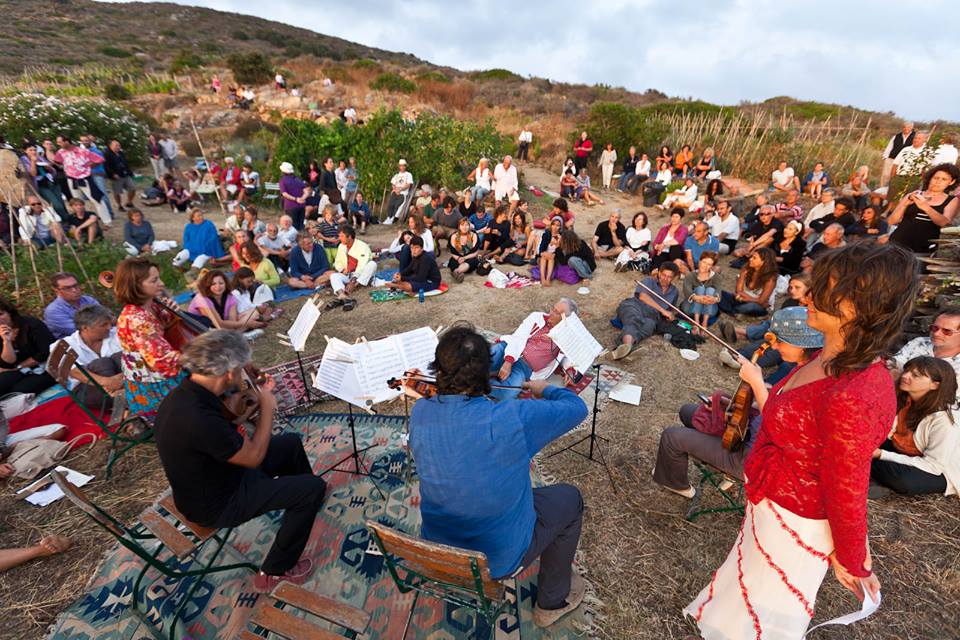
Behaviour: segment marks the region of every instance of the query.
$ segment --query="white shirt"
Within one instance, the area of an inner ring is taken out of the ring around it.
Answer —
[[[626,230],[626,236],[627,244],[632,248],[639,248],[650,243],[652,239],[652,235],[649,228],[637,229],[631,227]]]
[[[519,136],[519,142],[523,142],[530,143],[532,142],[532,132],[528,130],[522,130]]]
[[[275,75],[275,82],[279,84],[279,83],[283,83],[283,76],[279,73]]]
[[[423,245],[424,252],[433,252],[435,248],[434,238],[430,229],[426,229],[419,235],[423,241]],[[393,240],[393,241],[388,249],[389,252],[394,253],[399,253],[403,245],[400,235]]]
[[[781,171],[779,169],[772,172],[772,181],[776,184],[782,186],[789,186],[793,180],[795,175],[793,167],[787,167],[785,170]]]
[[[504,168],[503,164],[499,163],[494,170],[495,196],[496,199],[501,199],[517,191],[518,187],[518,179],[516,167],[512,165],[508,168]]]
[[[479,165],[476,169],[475,178],[475,186],[483,189],[489,192],[491,189],[491,175],[488,167],[480,168]]]
[[[67,336],[62,339],[78,356],[76,363],[82,366],[86,366],[92,361],[102,357],[108,357],[121,351],[121,347],[117,337],[117,330],[115,326],[111,331],[107,338],[103,340],[99,353],[90,348],[82,339],[78,330]],[[69,383],[71,389],[80,384],[77,380],[69,377]]]
[[[344,118],[349,119],[355,120],[357,116],[356,110],[352,107],[348,107],[344,112]]]
[[[824,218],[832,214],[835,208],[835,200],[831,200],[830,202],[826,203],[821,202],[814,206],[807,214],[803,221],[804,227],[809,227],[811,223],[822,218]]]
[[[953,144],[942,144],[938,147],[931,165],[932,166],[945,163],[950,164],[955,164],[960,156],[960,152]]]
[[[282,239],[286,246],[292,246],[296,243],[298,232],[295,227],[292,226],[287,229],[281,227],[278,231],[278,238]]]
[[[274,251],[278,251],[283,250],[287,246],[284,241],[280,236],[278,232],[277,238],[270,238],[268,234],[264,233],[257,238],[256,243],[265,248]]]
[[[260,185],[260,176],[258,172],[254,171],[247,172],[241,171],[240,177],[242,186],[246,188],[254,188],[259,189]]]
[[[651,171],[651,162],[648,160],[641,160],[637,162],[635,170],[635,175],[644,176],[649,176]]]
[[[900,151],[893,162],[897,169],[897,175],[919,175],[925,167],[918,166],[914,166],[915,159],[926,149],[926,144],[918,148],[911,146],[906,147]]]
[[[719,238],[721,234],[726,234],[723,240],[737,240],[740,236],[740,222],[738,217],[730,213],[725,220],[717,213],[705,221],[710,226],[710,234],[715,237]]]
[[[406,188],[400,191],[399,195],[407,196],[413,182],[413,178],[411,173],[407,171],[403,171],[395,174],[390,181],[393,188],[405,183]]]
[[[21,208],[17,216],[19,224],[20,235],[23,240],[28,241],[45,229],[47,230],[47,237],[49,237],[49,230],[52,225],[61,221],[61,220],[54,210],[45,204],[42,211],[37,217],[33,215],[29,206],[25,206]]]

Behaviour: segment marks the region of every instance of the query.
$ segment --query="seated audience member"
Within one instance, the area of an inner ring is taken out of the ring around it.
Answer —
[[[622,325],[622,331],[611,357],[616,360],[626,357],[635,349],[640,341],[665,330],[665,326],[672,324],[675,318],[675,312],[658,298],[654,296],[642,286],[638,285],[633,296],[622,301],[617,308],[617,318]],[[645,278],[641,283],[656,293],[670,304],[676,306],[678,302],[679,292],[672,283],[679,270],[673,262],[665,262],[660,267],[656,275]]]
[[[248,242],[252,242],[253,238],[251,233],[245,230],[239,230],[234,233],[234,241],[230,246],[228,250],[232,261],[232,270],[235,271],[243,265],[244,261],[241,252],[242,247]]]
[[[159,206],[166,203],[166,192],[161,181],[158,179],[152,182],[151,186],[145,188],[141,196],[141,203],[145,206]]]
[[[906,343],[887,364],[897,376],[903,369],[907,361],[920,356],[929,356],[941,359],[951,365],[956,373],[960,376],[960,308],[954,307],[948,307],[939,311],[930,325],[929,330],[929,336],[915,338]]]
[[[114,315],[110,310],[98,304],[86,305],[78,310],[75,319],[77,330],[62,339],[77,355],[76,364],[82,366],[90,376],[111,396],[124,388],[121,360],[121,348],[114,325]],[[69,384],[76,389],[77,394],[83,404],[93,409],[106,408],[106,398],[85,374],[75,368],[71,371]]]
[[[459,225],[459,222],[463,217],[457,208],[457,204],[453,197],[447,196],[442,203],[442,207],[434,213],[434,222],[431,228],[431,233],[435,241],[450,237],[456,233]]]
[[[960,200],[952,194],[960,181],[960,169],[956,165],[940,164],[925,171],[921,190],[912,192],[904,196],[888,218],[888,224],[897,228],[889,235],[889,240],[918,254],[929,254],[935,247],[935,241],[940,238],[942,227],[952,224],[960,208]]]
[[[628,189],[631,179],[635,180],[637,163],[640,161],[635,146],[631,145],[625,158],[622,163],[622,172],[617,185],[617,190],[621,192]]]
[[[671,211],[669,223],[660,228],[653,242],[652,263],[654,270],[666,262],[676,262],[684,259],[683,248],[688,234],[687,226],[681,221],[686,211],[681,207],[674,207]]]
[[[371,222],[372,219],[369,205],[365,200],[361,192],[357,191],[349,206],[349,222],[357,228],[361,234],[366,234],[367,227]]]
[[[424,252],[423,247],[423,240],[418,236],[413,236],[410,242],[411,259],[406,268],[394,274],[393,281],[387,284],[387,288],[399,290],[412,295],[421,292],[425,293],[437,289],[441,281],[441,274],[434,257]]]
[[[50,281],[56,296],[44,309],[43,321],[55,339],[63,338],[76,331],[74,317],[78,310],[84,306],[101,304],[94,298],[84,294],[81,286],[76,276],[68,272],[59,272],[52,275]]]
[[[415,235],[420,237],[424,242],[424,250],[431,255],[435,255],[435,245],[432,233],[425,225],[422,217],[412,212],[407,218],[407,228],[401,230],[385,252],[396,255],[401,270],[406,267],[410,259],[409,239]],[[489,231],[490,224],[483,228]]]
[[[353,227],[349,225],[341,225],[339,237],[340,242],[334,264],[334,271],[330,276],[330,282],[333,289],[345,310],[351,310],[355,305],[355,301],[348,297],[360,286],[368,286],[375,276],[377,268],[377,264],[372,258],[370,247],[365,242],[356,239],[356,233]]]
[[[581,284],[587,285],[587,281],[593,277],[593,273],[597,267],[593,252],[587,243],[583,240],[571,229],[566,229],[561,233],[559,243],[556,249],[554,277],[575,284],[574,274]]]
[[[788,166],[787,160],[781,160],[777,169],[772,172],[771,179],[771,190],[780,191],[786,191],[795,190],[799,192],[801,188],[799,180],[795,175],[793,168]]]
[[[279,236],[279,227],[274,223],[269,223],[266,227],[266,232],[257,238],[256,242],[262,252],[274,265],[279,270],[285,270],[289,265],[288,259],[290,251],[292,247],[292,243],[288,243]]]
[[[317,245],[309,232],[304,231],[299,234],[297,246],[292,249],[289,256],[289,277],[286,284],[295,289],[303,289],[318,288],[329,282],[332,271],[326,254],[322,247]]]
[[[500,336],[489,350],[491,359],[489,372],[495,384],[501,383],[505,388],[494,388],[490,395],[496,400],[513,399],[519,395],[521,386],[525,381],[546,379],[559,369],[564,375],[565,380],[570,380],[575,374],[570,362],[549,335],[550,330],[560,322],[564,317],[578,312],[578,304],[570,298],[560,298],[548,314],[538,311],[530,313],[512,334]]]
[[[778,268],[774,251],[769,248],[761,248],[750,255],[745,266],[740,271],[734,293],[722,291],[719,310],[729,315],[739,315],[760,316],[765,315],[772,309],[778,274]]]
[[[753,209],[742,218],[741,225],[741,230],[745,231],[747,229],[758,221],[760,209],[769,202],[767,195],[762,192],[755,197],[755,201]]]
[[[651,163],[647,154],[642,153],[640,159],[636,164],[633,172],[628,177],[626,185],[626,190],[635,194],[638,187],[648,181],[653,174],[652,172]]]
[[[166,202],[169,204],[171,211],[186,212],[192,203],[192,196],[179,180],[175,180],[166,194]]]
[[[47,535],[40,539],[38,543],[29,547],[0,549],[0,573],[4,572],[38,558],[42,558],[62,553],[72,547],[72,542],[69,538],[59,535]],[[0,478],[10,477],[15,470],[8,464],[0,464]]]
[[[575,197],[585,202],[588,206],[592,206],[596,204],[604,205],[604,200],[593,194],[590,180],[586,167],[582,167],[576,179]]]
[[[784,228],[783,237],[771,247],[775,254],[778,265],[778,270],[781,275],[791,275],[800,271],[801,265],[806,249],[806,243],[803,238],[802,224],[796,220],[790,220]]]
[[[462,193],[462,200],[458,203],[457,208],[458,213],[464,218],[470,218],[476,214],[478,209],[478,205],[476,201],[473,197],[473,192],[469,189],[464,189]]]
[[[521,205],[516,208],[512,214],[509,230],[509,243],[499,257],[498,262],[505,263],[515,266],[526,265],[528,260],[529,240],[533,230],[527,223],[526,213],[528,209],[526,202],[521,200]]]
[[[870,187],[863,179],[859,173],[855,173],[851,177],[849,182],[841,189],[842,195],[853,200],[856,209],[861,211],[867,203],[870,193]]]
[[[837,224],[831,224],[825,228],[820,238],[808,251],[806,255],[801,261],[801,270],[807,270],[811,268],[814,260],[822,253],[827,250],[841,247],[847,245],[844,238],[845,234],[844,226]]]
[[[906,362],[897,384],[898,413],[893,431],[874,453],[870,474],[871,482],[880,487],[871,486],[870,497],[878,498],[889,489],[904,495],[920,495],[927,494],[956,495],[960,489],[960,429],[954,416],[957,393],[957,380],[955,372],[947,362],[934,357],[920,356]]]
[[[694,223],[692,234],[687,237],[683,244],[684,258],[677,263],[682,275],[697,270],[701,254],[707,252],[719,254],[720,242],[710,234],[708,224],[702,220]]]
[[[124,247],[129,255],[136,257],[142,254],[149,254],[153,252],[153,245],[156,240],[151,223],[145,219],[143,213],[138,209],[128,206],[127,211],[128,220],[124,227]]]
[[[315,239],[320,243],[327,255],[328,261],[332,262],[335,258],[339,241],[339,226],[336,222],[334,208],[332,205],[328,205],[323,208],[322,218],[317,225],[316,230]]]
[[[422,213],[425,224],[428,228],[432,228],[434,221],[433,219],[436,212],[442,208],[442,199],[439,190],[430,194],[429,200],[423,207]]]
[[[719,255],[725,255],[733,252],[741,234],[740,221],[733,213],[730,203],[721,199],[716,201],[716,211],[714,215],[705,219],[710,228],[710,234],[720,242]]]
[[[238,201],[248,200],[256,196],[260,190],[260,173],[254,170],[251,164],[245,163],[240,173],[239,182],[240,189],[238,193]]]
[[[257,281],[254,274],[253,270],[248,267],[241,267],[234,274],[229,286],[231,295],[235,298],[238,318],[246,320],[251,311],[256,312],[254,320],[259,319],[264,322],[269,322],[283,314],[283,309],[274,306],[274,292],[270,287]]]
[[[784,227],[782,223],[775,218],[775,209],[773,205],[763,204],[760,209],[757,220],[744,232],[744,238],[748,243],[744,246],[737,248],[732,255],[741,259],[730,262],[732,267],[739,268],[746,262],[744,258],[761,248],[773,246],[782,239]]]
[[[253,206],[245,206],[242,211],[242,220],[240,224],[240,229],[247,231],[255,238],[266,232],[266,223],[260,220],[257,208]]]
[[[550,227],[543,232],[541,236],[538,257],[539,272],[537,276],[543,286],[550,286],[553,278],[556,265],[556,253],[559,247],[561,237],[563,230],[563,219],[559,216],[555,216],[551,222]]]
[[[202,210],[195,208],[190,211],[190,220],[184,228],[183,239],[183,248],[172,261],[175,266],[182,266],[188,263],[195,269],[201,269],[210,260],[218,261],[225,255],[216,226],[210,221],[204,219]]]
[[[27,195],[27,205],[20,209],[17,219],[21,239],[25,242],[30,242],[42,249],[55,243],[63,244],[66,240],[60,218],[52,208],[48,206],[38,197],[31,195]]]
[[[473,229],[478,235],[482,244],[484,237],[489,231],[490,226],[494,221],[493,216],[489,213],[487,209],[482,206],[478,206],[476,213],[469,218],[469,220]]]
[[[255,308],[247,311],[242,316],[238,311],[238,299],[230,293],[226,276],[223,272],[215,269],[205,272],[197,287],[197,293],[193,298],[188,308],[190,312],[208,318],[214,328],[245,331],[251,329],[264,327],[266,323],[260,322],[258,318],[258,312]]]
[[[289,433],[272,436],[273,418],[277,403],[274,393],[275,384],[271,377],[258,389],[260,411],[252,435],[243,435],[223,413],[223,393],[240,383],[241,370],[251,359],[251,348],[240,332],[213,330],[197,337],[185,347],[181,360],[190,375],[165,397],[159,407],[154,426],[158,454],[171,487],[175,506],[190,521],[205,527],[218,528],[237,526],[270,511],[283,510],[283,517],[273,545],[267,553],[254,580],[254,588],[261,593],[270,592],[281,580],[302,583],[312,574],[313,564],[309,557],[301,557],[325,495],[326,486],[322,478],[314,475],[299,434]]]
[[[241,247],[240,252],[242,263],[253,270],[257,281],[267,285],[274,289],[280,285],[281,280],[278,272],[273,262],[265,258],[258,245],[254,241],[249,241]]]
[[[614,209],[607,221],[601,222],[597,225],[591,243],[595,259],[610,258],[616,258],[624,249],[627,243],[626,229],[620,220],[621,214],[619,209]]]
[[[810,228],[813,233],[822,233],[824,229],[832,224],[838,224],[845,229],[855,224],[856,220],[853,211],[853,202],[844,196],[835,200],[833,211],[828,215],[813,221]]]
[[[672,174],[673,159],[673,155],[669,146],[663,145],[655,158],[656,170],[658,173],[663,170],[670,170]]]
[[[467,176],[467,180],[474,180],[475,186],[470,189],[472,195],[472,199],[478,203],[482,203],[483,199],[492,191],[492,173],[489,167],[489,160],[485,157],[479,159],[477,167]]]
[[[85,209],[84,201],[73,197],[68,201],[69,211],[63,224],[78,245],[82,245],[85,236],[87,244],[92,244],[94,240],[103,238],[103,233],[96,214]]]
[[[707,184],[704,192],[705,200],[705,206],[712,204],[716,204],[717,199],[724,194],[724,182],[720,179],[712,179]]]
[[[537,229],[544,229],[549,228],[552,219],[557,216],[561,217],[564,228],[574,228],[575,215],[569,209],[569,203],[563,197],[553,200],[551,211],[540,220],[534,221],[533,226]]]
[[[674,161],[674,174],[678,177],[683,178],[687,178],[691,176],[694,168],[694,160],[692,151],[689,145],[683,145],[676,155]]]
[[[482,242],[483,249],[482,258],[494,258],[499,259],[503,253],[511,247],[510,233],[509,208],[507,204],[501,204],[496,207],[493,220],[488,226]]]
[[[715,321],[719,313],[720,288],[719,279],[714,269],[718,256],[715,251],[705,251],[700,254],[696,269],[683,278],[683,289],[680,298],[682,302],[681,309],[695,320],[699,325],[707,326]],[[690,331],[695,335],[700,335],[700,326],[694,326]]]
[[[50,348],[55,339],[53,335],[43,322],[31,316],[21,315],[15,306],[5,299],[0,298],[0,396],[12,393],[30,393],[37,394],[54,385],[56,381],[45,371],[45,364],[49,356]]]
[[[703,181],[707,179],[708,174],[716,170],[716,159],[714,155],[714,150],[711,146],[703,150],[703,154],[694,167],[693,172],[693,176]]]
[[[668,194],[661,205],[657,205],[661,209],[672,209],[676,207],[681,207],[685,209],[689,209],[697,199],[698,191],[697,186],[692,178],[685,178],[684,186]]]
[[[391,224],[400,217],[401,209],[410,194],[410,192],[415,186],[412,175],[408,170],[406,160],[400,159],[398,162],[398,171],[391,179],[391,192],[387,204],[387,217],[384,223]]]
[[[281,238],[286,245],[292,247],[297,244],[298,236],[299,232],[293,224],[293,219],[287,215],[281,215],[278,224],[279,224],[278,237]]]
[[[875,239],[887,235],[888,229],[888,224],[879,214],[876,207],[869,205],[862,209],[859,221],[845,228],[845,236],[852,237],[866,237]]]
[[[761,425],[759,411],[751,416],[743,446],[735,450],[726,449],[722,444],[723,426],[714,416],[723,417],[725,408],[690,404],[681,406],[679,414],[682,425],[670,427],[661,432],[653,478],[657,484],[690,500],[697,494],[688,477],[689,457],[693,458],[718,469],[730,477],[743,480],[743,463],[750,451]],[[807,309],[802,306],[778,311],[773,317],[769,331],[778,338],[773,347],[786,362],[804,364],[823,344],[823,337],[821,333],[809,327],[806,321]],[[756,402],[761,410],[768,396],[761,369],[742,357],[745,364],[741,370],[741,378],[749,383],[754,390]],[[729,402],[729,397],[714,395],[725,404]],[[721,488],[730,488],[721,484]]]
[[[222,201],[226,202],[235,198],[241,191],[241,169],[237,167],[233,158],[228,156],[224,158],[224,165],[218,177],[220,196]]]
[[[815,221],[829,217],[832,213],[835,207],[835,195],[832,189],[825,189],[820,196],[820,202],[809,210],[803,219],[803,223],[805,230],[805,236],[809,236],[812,231],[811,225]]]
[[[478,235],[473,231],[468,218],[460,218],[457,232],[450,237],[448,245],[451,255],[447,264],[453,278],[458,283],[463,281],[465,275],[476,270],[479,264],[480,245]]]
[[[577,198],[578,181],[573,168],[568,168],[562,175],[560,183],[560,194],[562,198],[570,199],[572,200]]]
[[[799,193],[792,189],[787,191],[785,199],[776,205],[776,218],[784,224],[790,220],[802,220],[804,217],[803,207],[799,204]]]
[[[488,398],[492,391],[487,372],[491,366],[485,339],[469,327],[455,327],[442,334],[430,372],[437,377],[438,397],[416,401],[411,414],[411,448],[421,474],[422,536],[428,540],[485,553],[492,577],[505,578],[540,559],[536,604],[532,616],[537,627],[547,627],[581,604],[586,584],[572,566],[581,529],[583,502],[577,489],[567,484],[531,489],[529,467],[531,458],[547,444],[579,424],[588,415],[585,403],[571,391],[536,381],[525,383],[537,400],[508,400],[496,403]],[[452,429],[458,430],[460,442],[452,459],[448,436]],[[490,438],[490,425],[497,425],[502,437]]]
[[[633,217],[630,228],[625,232],[626,245],[617,257],[615,263],[615,271],[619,272],[628,269],[641,270],[641,260],[649,260],[649,252],[652,239],[651,233],[648,227],[648,218],[645,212],[638,212]]]
[[[802,184],[803,190],[814,198],[818,198],[823,191],[830,186],[830,177],[828,172],[824,170],[824,166],[822,162],[816,162],[812,171],[808,172]]]

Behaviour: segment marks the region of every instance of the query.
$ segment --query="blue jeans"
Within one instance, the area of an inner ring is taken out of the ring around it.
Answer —
[[[766,307],[755,302],[737,302],[734,295],[724,290],[721,294],[721,299],[719,305],[719,310],[729,315],[737,315],[739,314],[751,316],[761,316],[766,315],[768,311]]]
[[[750,325],[745,328],[746,338],[752,342],[758,342],[763,340],[764,336],[769,329],[771,324],[769,320]]]
[[[479,186],[474,186],[471,190],[473,197],[473,201],[479,203],[486,195],[490,193],[490,190],[484,188]]]
[[[520,387],[522,383],[530,379],[533,372],[527,363],[521,358],[514,362],[510,374],[506,380],[499,380],[498,373],[505,360],[506,343],[501,341],[493,344],[490,349],[491,359],[491,383],[511,387]],[[498,401],[516,398],[520,392],[520,388],[493,388],[490,395]]]
[[[628,179],[631,175],[635,175],[635,173],[624,172],[621,176],[618,183],[618,189],[622,191],[626,189]]]
[[[688,314],[692,315],[697,314],[703,315],[712,318],[719,314],[719,306],[717,303],[709,304],[690,302]],[[705,287],[701,285],[694,288],[694,295],[716,297],[717,293],[714,287]]]
[[[593,272],[588,263],[584,259],[577,256],[568,257],[568,266],[575,270],[581,279],[591,279],[593,275]]]

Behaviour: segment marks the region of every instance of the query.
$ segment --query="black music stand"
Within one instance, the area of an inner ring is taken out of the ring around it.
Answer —
[[[561,449],[545,457],[550,458],[568,451],[581,456],[594,463],[602,464],[606,471],[612,487],[616,493],[618,490],[609,467],[604,458],[601,442],[609,443],[609,439],[596,434],[597,417],[600,412],[599,405],[601,363],[594,363],[593,367],[596,373],[595,382],[595,395],[592,412],[592,421],[590,433]],[[575,448],[583,442],[589,442],[588,452],[585,453]],[[599,459],[593,458],[595,451]]]
[[[382,499],[387,500],[386,496],[380,488],[370,471],[370,467],[365,462],[360,454],[361,454],[376,446],[372,444],[362,448],[358,448],[355,428],[355,424],[353,412],[353,405],[347,402],[348,410],[348,424],[350,429],[352,452],[339,460],[326,470],[319,474],[321,477],[330,471],[345,473],[369,478],[374,487],[380,495]],[[353,461],[353,469],[347,468],[340,468],[340,466],[350,460]]]

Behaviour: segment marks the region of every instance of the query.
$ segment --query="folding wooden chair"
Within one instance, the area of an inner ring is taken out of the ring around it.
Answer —
[[[68,481],[64,475],[54,470],[50,474],[54,482],[63,492],[68,500],[80,509],[93,521],[108,532],[122,545],[144,561],[144,565],[134,584],[130,608],[130,614],[139,619],[157,640],[165,640],[160,631],[139,608],[141,584],[148,570],[153,568],[169,579],[178,581],[185,578],[195,578],[174,614],[168,636],[170,640],[176,639],[176,627],[182,613],[206,575],[242,569],[257,572],[258,567],[245,560],[231,564],[214,566],[224,549],[233,550],[225,544],[233,528],[219,530],[202,527],[186,520],[173,506],[172,495],[160,500],[158,507],[170,515],[165,516],[156,508],[147,509],[140,517],[141,524],[130,528],[95,504],[77,487]],[[160,558],[165,549],[178,561],[171,563]],[[202,562],[200,558],[206,547],[213,547],[207,560]],[[156,548],[152,552],[144,545],[156,541]],[[146,588],[143,588],[143,600],[146,605]],[[191,561],[182,568],[180,564],[187,560]],[[209,540],[215,541],[212,545],[204,544]],[[200,565],[196,570],[189,567]]]
[[[322,595],[314,593],[284,580],[276,586],[270,596],[259,600],[248,622],[266,631],[293,640],[341,640],[345,637],[354,638],[365,632],[369,624],[371,615],[363,610]],[[342,635],[316,625],[306,618],[297,616],[287,611],[287,606],[310,614],[343,629]],[[260,640],[265,637],[244,629],[238,640]]]
[[[701,477],[695,488],[696,492],[685,517],[687,521],[693,521],[698,517],[705,514],[736,511],[742,514],[745,508],[743,483],[731,478],[723,472],[697,459],[693,459],[694,466],[700,471]],[[701,506],[703,496],[706,491],[710,491],[711,487],[717,491],[725,503],[720,506],[705,508]],[[732,482],[733,486],[727,486]]]
[[[416,591],[404,628],[402,640],[406,637],[420,594],[425,594],[456,606],[470,608],[487,621],[492,631],[497,618],[513,609],[519,625],[520,620],[519,601],[507,599],[504,583],[491,577],[486,556],[482,553],[430,542],[404,534],[384,525],[367,520],[367,527],[383,556],[392,579],[401,593]],[[515,589],[519,599],[519,588]]]
[[[76,362],[78,355],[61,339],[55,345],[47,363],[47,371],[68,393],[73,400],[111,441],[111,447],[106,468],[106,477],[111,478],[113,466],[119,458],[133,447],[153,441],[153,431],[151,421],[143,414],[127,415],[125,394],[121,392],[112,398],[112,408],[109,412],[108,422],[103,421],[108,412],[108,401],[110,395],[87,370]],[[98,412],[87,406],[79,394],[70,376],[73,369],[77,369],[86,379],[88,384],[100,392],[103,397]]]

